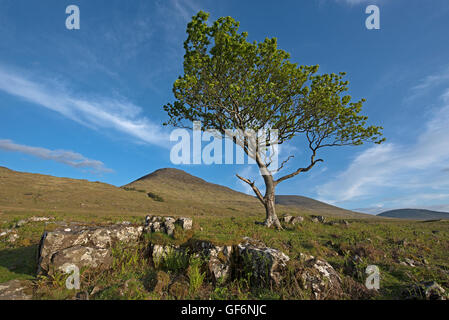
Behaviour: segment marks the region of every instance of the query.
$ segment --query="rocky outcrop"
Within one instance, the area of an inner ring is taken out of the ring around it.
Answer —
[[[29,281],[19,280],[13,280],[0,284],[0,300],[32,300],[32,290]]]
[[[444,288],[440,286],[437,282],[433,281],[423,282],[406,287],[402,292],[402,298],[409,300],[448,300],[449,297]]]
[[[184,230],[188,230],[192,229],[193,222],[191,218],[181,217],[177,219],[172,217],[152,216],[147,216],[145,220],[145,226],[144,230],[146,233],[159,232],[163,232],[168,235],[172,235],[175,229],[175,224],[180,225]]]
[[[319,216],[313,215],[315,216],[311,216],[311,221],[315,223],[324,223],[326,222],[326,218],[323,216]]]
[[[304,218],[300,216],[295,216],[295,217],[288,215],[281,217],[281,221],[285,223],[285,224],[289,224],[294,225],[301,223],[304,221]]]
[[[342,279],[332,266],[327,262],[309,255],[301,254],[300,258],[302,266],[297,273],[297,277],[304,290],[310,290],[314,299],[318,300],[339,298],[343,295],[342,284]]]
[[[255,280],[260,283],[266,283],[273,282],[276,284],[280,284],[282,271],[286,268],[286,264],[290,259],[288,256],[279,250],[267,247],[263,242],[246,237],[245,237],[243,242],[237,245],[236,249],[237,259],[237,264],[241,265],[244,272],[251,272]]]
[[[193,248],[193,253],[200,254],[207,259],[207,265],[209,273],[214,281],[218,281],[220,279],[224,281],[230,277],[231,273],[233,246],[222,246],[216,245],[208,241],[199,241]]]
[[[85,226],[76,226],[60,229],[50,232],[45,232],[41,239],[39,247],[38,266],[38,274],[42,274],[51,273],[57,270],[63,270],[63,266],[68,263],[76,265],[78,268],[87,267],[93,267],[108,266],[112,263],[111,248],[115,243],[122,242],[136,242],[140,237],[143,230],[142,226],[121,225],[100,226],[93,227]]]

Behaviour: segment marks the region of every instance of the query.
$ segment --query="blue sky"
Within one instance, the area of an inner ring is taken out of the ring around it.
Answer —
[[[391,208],[414,207],[449,210],[449,2],[444,0],[421,1],[391,0],[376,1],[350,0],[258,1],[167,0],[155,1],[76,1],[48,0],[44,1],[0,0],[0,165],[16,170],[106,182],[119,186],[162,167],[177,167],[212,182],[222,184],[244,192],[250,192],[235,176],[235,172],[255,179],[258,175],[256,167],[249,165],[173,165],[170,161],[170,143],[167,138],[172,129],[160,125],[168,119],[161,106],[173,100],[171,90],[173,81],[182,73],[183,44],[186,24],[199,9],[210,12],[212,21],[222,16],[231,16],[241,22],[240,30],[249,32],[249,39],[259,41],[267,37],[278,37],[279,47],[291,53],[293,62],[309,65],[320,64],[320,72],[347,72],[350,83],[350,93],[355,99],[366,98],[364,110],[373,124],[384,126],[385,144],[328,149],[319,155],[326,160],[308,173],[280,184],[276,193],[303,195],[323,200],[345,208],[375,213]],[[281,155],[296,154],[285,169],[285,173],[307,163],[309,155],[293,140],[281,150]],[[375,3],[380,9],[380,30],[367,30],[365,26],[365,7]],[[80,7],[80,30],[69,30],[65,28],[66,7],[72,4]]]

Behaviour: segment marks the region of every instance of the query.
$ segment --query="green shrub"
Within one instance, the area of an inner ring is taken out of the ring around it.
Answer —
[[[188,279],[189,277],[189,291],[191,295],[194,295],[202,285],[205,277],[205,273],[201,273],[201,267],[203,262],[201,258],[202,257],[195,256],[191,256],[189,262],[189,267],[187,271]]]
[[[156,194],[152,193],[153,192],[149,192],[147,193],[148,197],[149,197],[156,201],[163,202],[164,202],[164,199]]]

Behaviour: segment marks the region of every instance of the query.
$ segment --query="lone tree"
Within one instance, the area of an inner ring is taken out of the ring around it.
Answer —
[[[280,170],[292,156],[288,157],[275,171],[270,168],[271,160],[263,156],[261,150],[273,145],[272,141],[254,151],[249,143],[235,136],[231,137],[235,143],[241,146],[247,155],[255,160],[265,183],[265,195],[261,193],[254,181],[237,175],[239,179],[250,185],[257,197],[266,209],[266,218],[264,226],[282,228],[275,211],[275,188],[281,182],[308,171],[323,159],[316,158],[320,148],[335,146],[360,145],[367,140],[376,143],[383,142],[381,127],[366,125],[367,117],[360,114],[364,99],[351,103],[351,97],[344,94],[348,89],[348,81],[343,80],[345,73],[333,74],[317,74],[319,66],[303,66],[290,62],[290,55],[277,47],[277,38],[266,39],[262,42],[248,42],[246,32],[238,33],[239,23],[230,17],[221,17],[211,25],[206,24],[210,14],[200,11],[187,26],[187,39],[184,43],[185,52],[184,61],[184,75],[179,77],[174,83],[173,90],[175,101],[163,107],[170,117],[167,123],[179,127],[189,127],[186,122],[202,121],[204,129],[211,129],[229,137],[229,129],[242,132],[249,130],[256,132],[264,129],[275,130],[279,133],[275,142],[279,145],[299,135],[305,138],[306,150],[310,151],[310,162],[290,173],[274,179],[273,172]]]

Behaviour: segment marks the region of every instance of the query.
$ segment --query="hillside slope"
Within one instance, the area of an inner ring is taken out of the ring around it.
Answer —
[[[445,212],[441,212],[423,209],[399,209],[395,210],[391,210],[378,214],[377,216],[383,217],[398,218],[402,219],[419,220],[424,220],[449,219],[449,213]]]
[[[344,209],[310,198],[302,196],[292,195],[276,195],[276,204],[292,207],[298,208],[305,211],[310,212],[318,212],[324,215],[337,216],[348,216],[356,218],[365,217],[373,217],[366,214],[359,213]]]
[[[140,178],[122,187],[118,187],[104,183],[66,178],[62,178],[38,174],[17,172],[0,166],[0,211],[32,212],[30,211],[61,212],[71,215],[102,216],[118,216],[154,214],[161,214],[197,216],[254,216],[261,220],[264,216],[264,208],[256,198],[220,185],[210,183],[204,180],[177,169],[161,169]],[[362,218],[367,216],[324,204],[308,198],[303,198],[309,200],[300,205],[295,206],[278,204],[277,209],[278,214],[318,214],[342,217]],[[148,196],[150,192],[152,197]]]

